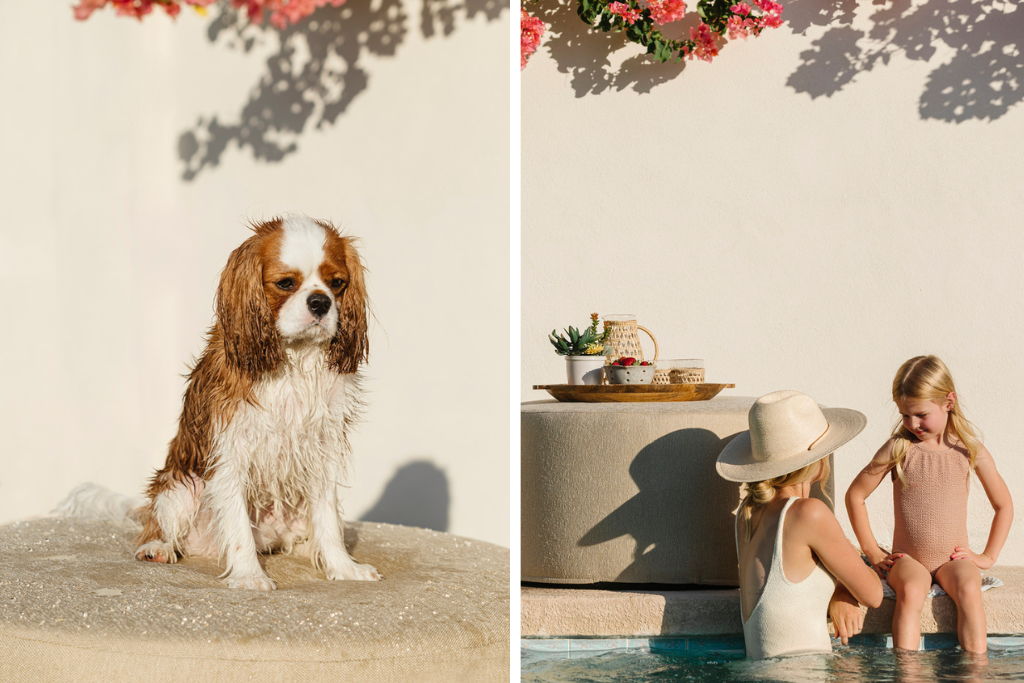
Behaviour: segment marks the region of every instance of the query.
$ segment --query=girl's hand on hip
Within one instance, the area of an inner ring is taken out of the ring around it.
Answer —
[[[972,561],[979,569],[988,569],[994,564],[994,560],[983,553],[979,554],[975,553],[968,547],[961,547],[959,546],[954,548],[954,552],[950,556],[950,560],[957,560],[964,559]]]

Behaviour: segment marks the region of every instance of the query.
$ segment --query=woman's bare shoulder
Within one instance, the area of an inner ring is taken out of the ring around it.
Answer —
[[[791,506],[788,514],[793,517],[793,519],[802,523],[816,525],[836,520],[834,514],[829,506],[819,498],[798,498]]]

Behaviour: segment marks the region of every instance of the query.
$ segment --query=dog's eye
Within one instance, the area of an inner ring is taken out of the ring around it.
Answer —
[[[291,290],[294,286],[294,280],[291,278],[285,278],[275,283],[277,287],[283,290]]]
[[[334,278],[331,282],[331,288],[336,289],[343,288],[347,283],[343,279],[339,278]]]

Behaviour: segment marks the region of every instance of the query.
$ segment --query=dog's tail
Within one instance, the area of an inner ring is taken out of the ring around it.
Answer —
[[[118,493],[92,483],[83,483],[73,489],[64,500],[59,503],[53,512],[60,516],[71,518],[113,522],[121,524],[128,522],[141,523],[139,509],[146,503],[143,497],[133,497]]]

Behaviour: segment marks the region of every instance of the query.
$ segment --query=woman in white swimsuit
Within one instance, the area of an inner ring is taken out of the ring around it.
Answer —
[[[736,530],[742,617],[747,656],[753,659],[832,651],[825,617],[831,613],[836,631],[843,643],[861,630],[863,618],[859,603],[878,608],[882,600],[881,582],[875,572],[862,561],[859,552],[847,539],[833,513],[825,503],[809,496],[812,483],[828,479],[828,455],[856,436],[866,425],[865,415],[850,409],[821,409],[811,397],[794,391],[780,391],[758,398],[748,415],[750,430],[737,435],[720,454],[717,464],[719,475],[728,480],[745,483],[744,497],[737,512]]]

